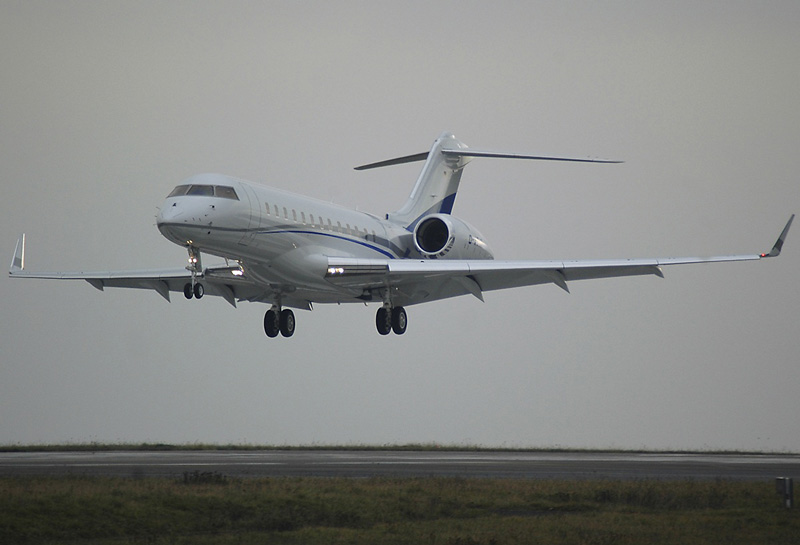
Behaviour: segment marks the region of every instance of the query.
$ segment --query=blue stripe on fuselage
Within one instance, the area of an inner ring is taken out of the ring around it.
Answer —
[[[260,235],[281,234],[285,233],[292,234],[313,235],[329,237],[346,241],[347,242],[358,244],[380,253],[391,259],[395,259],[397,257],[381,247],[358,240],[329,233],[303,230],[274,230],[270,231],[256,231]]]

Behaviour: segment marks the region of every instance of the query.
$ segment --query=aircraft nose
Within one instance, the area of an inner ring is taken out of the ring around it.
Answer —
[[[182,215],[183,211],[176,201],[171,203],[167,202],[161,208],[157,216],[157,225],[176,221]]]
[[[181,216],[184,216],[184,211],[179,203],[174,201],[172,202],[167,201],[160,209],[156,219],[156,225],[159,230],[167,239],[179,244],[183,241],[177,223],[181,221]]]

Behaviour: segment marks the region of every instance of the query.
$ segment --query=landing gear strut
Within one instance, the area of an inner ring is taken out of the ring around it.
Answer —
[[[387,304],[378,309],[376,316],[376,326],[380,335],[388,335],[392,330],[395,334],[400,335],[404,334],[407,328],[407,314],[404,308],[400,306],[396,307],[391,307]]]
[[[295,328],[295,319],[293,311],[289,309],[285,309],[281,310],[279,305],[273,305],[272,308],[265,313],[264,322],[264,329],[267,336],[271,338],[277,337],[279,333],[283,336],[288,338],[294,334]]]
[[[201,299],[205,293],[204,286],[197,281],[197,275],[202,272],[202,268],[199,249],[192,246],[188,246],[189,259],[186,269],[190,271],[192,276],[190,283],[185,284],[183,291],[186,299],[191,299],[193,296],[197,299]]]

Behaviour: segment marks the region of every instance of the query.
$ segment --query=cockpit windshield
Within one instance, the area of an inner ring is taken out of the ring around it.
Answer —
[[[177,185],[167,198],[181,196],[212,196],[235,200],[239,200],[238,196],[234,188],[229,186],[207,185],[194,184],[190,185]]]

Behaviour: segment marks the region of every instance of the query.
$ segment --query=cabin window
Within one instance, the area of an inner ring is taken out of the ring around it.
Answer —
[[[331,219],[329,217],[327,220],[327,226],[328,230],[332,231],[333,230],[332,225]]]
[[[340,233],[342,233],[342,227],[340,222],[338,220],[337,223],[337,231]]]
[[[350,229],[350,225],[348,224],[346,224],[346,232],[348,235],[352,235],[352,233]]]
[[[306,225],[306,217],[304,212],[301,212],[301,217],[303,225]]]
[[[312,214],[310,214],[310,223],[313,228],[314,226],[314,215]]]
[[[288,220],[288,212],[286,207],[283,207],[283,211],[284,219]]]
[[[292,209],[292,217],[294,222],[296,223],[297,221],[297,217],[296,210],[294,209]]]
[[[279,210],[279,209],[278,205],[274,205],[274,215],[278,218],[280,217]]]
[[[270,215],[270,205],[267,203],[265,203],[266,213],[268,215]]]

